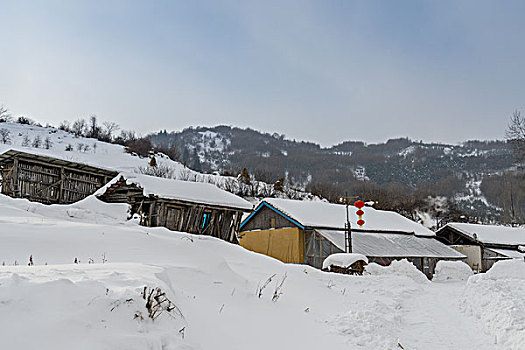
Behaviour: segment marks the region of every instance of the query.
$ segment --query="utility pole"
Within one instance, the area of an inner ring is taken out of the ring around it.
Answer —
[[[353,249],[352,248],[352,238],[351,225],[349,215],[349,205],[351,200],[359,198],[357,196],[353,196],[349,197],[345,192],[345,196],[341,197],[339,201],[344,201],[346,209],[346,213],[345,234],[345,252],[350,253],[352,253]]]

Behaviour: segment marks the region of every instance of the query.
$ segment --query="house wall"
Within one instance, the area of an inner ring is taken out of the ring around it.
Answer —
[[[243,231],[240,235],[239,240],[239,244],[246,249],[273,257],[285,263],[304,263],[304,246],[303,231],[296,227],[292,228],[284,228],[263,230],[251,231]]]
[[[467,256],[466,262],[473,270],[478,272],[482,270],[481,247],[477,245],[452,245],[450,247]]]
[[[489,270],[497,261],[509,259],[509,257],[507,257],[495,252],[488,248],[484,247],[483,249],[482,247],[482,272],[485,272]]]
[[[255,213],[246,224],[242,227],[242,231],[264,230],[273,228],[277,229],[282,228],[293,227],[297,226],[273,210],[265,206],[263,206],[260,210]]]

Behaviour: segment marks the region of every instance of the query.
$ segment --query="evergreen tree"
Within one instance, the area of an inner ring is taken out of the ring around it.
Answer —
[[[196,149],[194,149],[193,156],[193,170],[198,171],[196,172],[201,172],[202,170],[202,166]]]
[[[155,167],[157,166],[157,162],[155,156],[152,156],[151,161],[150,159],[149,166],[151,167]]]

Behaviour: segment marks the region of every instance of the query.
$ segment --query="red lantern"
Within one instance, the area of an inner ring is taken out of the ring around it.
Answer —
[[[360,209],[361,210],[359,210],[355,213],[359,216],[360,216],[364,215],[364,211]]]
[[[361,228],[365,223],[365,221],[361,219],[357,221],[357,223]]]
[[[359,200],[355,202],[354,205],[356,207],[360,209],[364,207],[365,205],[365,203],[361,200]]]

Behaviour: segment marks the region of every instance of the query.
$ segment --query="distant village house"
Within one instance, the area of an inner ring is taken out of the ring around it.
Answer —
[[[467,262],[473,270],[481,272],[487,272],[498,260],[519,259],[525,259],[525,228],[521,227],[511,227],[462,223],[449,223],[436,232],[437,239],[467,256]]]

